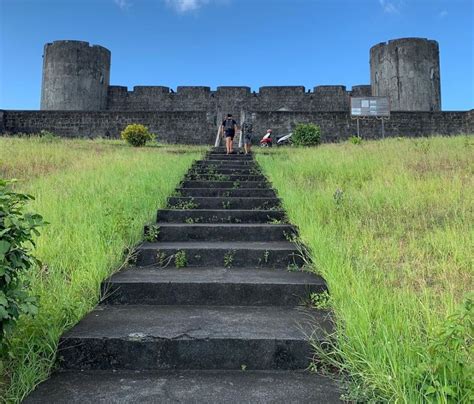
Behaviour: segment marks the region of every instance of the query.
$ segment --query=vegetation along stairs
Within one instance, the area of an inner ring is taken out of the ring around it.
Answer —
[[[59,370],[26,399],[26,403],[149,402],[194,402],[198,403],[237,402],[265,403],[269,402],[326,403],[339,401],[339,389],[330,378],[306,371],[314,354],[310,342],[324,339],[332,327],[327,311],[308,308],[309,294],[325,292],[326,286],[322,278],[301,269],[303,261],[297,246],[292,241],[296,229],[287,223],[278,198],[252,157],[238,154],[226,156],[220,147],[209,152],[203,160],[196,162],[169,201],[168,209],[158,210],[157,223],[145,229],[145,242],[139,246],[134,265],[114,275],[103,286],[103,302],[61,338],[59,356]]]

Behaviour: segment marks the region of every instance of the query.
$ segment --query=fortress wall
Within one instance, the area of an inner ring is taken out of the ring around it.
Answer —
[[[127,91],[127,87],[115,86],[109,86],[107,110],[116,111],[202,111],[238,114],[243,110],[275,111],[279,110],[302,111],[349,111],[349,93],[344,86],[321,86],[315,87],[313,92],[308,91],[302,86],[289,86],[261,87],[258,93],[252,93],[250,87],[230,86],[218,87],[216,91],[211,91],[209,87],[178,87],[176,92],[171,91],[168,87],[154,86],[140,86],[134,87],[133,91]],[[364,91],[371,86],[358,86],[364,87]]]
[[[0,111],[0,128],[2,134],[27,133],[38,133],[42,130],[47,130],[63,137],[72,137],[93,138],[97,137],[112,138],[120,138],[120,133],[128,124],[139,123],[146,125],[153,133],[157,134],[160,142],[184,144],[214,144],[216,132],[215,116],[202,111],[198,112],[193,111],[181,112],[162,112],[144,111],[124,112],[102,111],[98,112],[86,111]]]
[[[151,131],[157,134],[160,141],[169,143],[190,144],[205,144],[210,145],[214,143],[217,127],[217,118],[216,113],[188,111],[177,112],[133,111],[103,111],[99,112],[85,111],[10,111],[0,111],[0,133],[9,134],[22,132],[27,133],[37,133],[44,129],[65,137],[101,137],[118,138],[122,128],[131,123],[141,123],[149,127]],[[247,117],[253,121],[256,142],[268,128],[272,128],[276,137],[291,132],[298,123],[315,123],[321,126],[324,142],[334,142],[344,140],[356,133],[356,121],[351,119],[347,112],[268,111],[248,112]],[[390,137],[404,136],[413,137],[436,135],[474,134],[474,110],[458,112],[394,112],[385,123],[385,136]],[[377,120],[360,120],[361,137],[368,139],[376,139],[381,137],[381,123]]]
[[[335,142],[344,140],[357,133],[356,121],[351,119],[350,115],[345,112],[272,112],[261,111],[251,114],[255,133],[262,136],[268,128],[272,128],[276,137],[293,131],[297,123],[314,123],[320,125],[324,142]],[[389,120],[385,120],[385,137],[415,137],[435,135],[455,135],[474,132],[473,122],[474,110],[458,112],[393,112]],[[376,139],[382,137],[380,120],[360,120],[360,132],[362,137],[368,139]]]

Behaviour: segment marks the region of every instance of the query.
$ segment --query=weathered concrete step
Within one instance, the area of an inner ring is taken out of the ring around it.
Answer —
[[[290,272],[286,270],[279,271],[259,268],[189,268],[169,269],[133,267],[115,274],[102,284],[102,295],[105,296],[104,304],[143,304],[166,305],[222,305],[255,306],[267,305],[276,306],[295,306],[307,303],[311,293],[320,293],[327,290],[326,284],[322,278],[311,273],[300,271]]]
[[[189,306],[121,305],[101,305],[94,310],[61,338],[59,355],[62,359],[61,367],[65,369],[116,369],[139,370],[178,369],[240,369],[244,364],[248,370],[271,369],[303,369],[308,366],[313,353],[308,338],[310,334],[315,341],[323,341],[331,330],[331,322],[326,311],[304,309],[300,307],[272,306]]]
[[[200,160],[195,162],[191,167],[197,167],[202,166],[209,167],[207,166],[216,167],[224,166],[231,167],[258,167],[258,164],[253,160],[227,160]]]
[[[196,223],[263,223],[286,222],[286,216],[284,211],[274,210],[250,210],[214,209],[210,210],[204,209],[176,210],[164,209],[157,212],[157,222]]]
[[[235,189],[242,188],[270,188],[269,183],[262,181],[207,181],[196,181],[192,180],[190,181],[186,180],[181,183],[180,187],[183,188],[231,188]]]
[[[238,189],[228,188],[179,188],[175,190],[177,194],[182,196],[195,197],[201,196],[202,197],[216,197],[220,196],[223,197],[276,197],[276,192],[272,189],[262,189],[242,188]]]
[[[235,267],[247,267],[251,266],[269,268],[286,268],[301,267],[304,262],[294,243],[280,241],[278,242],[169,242],[144,243],[137,248],[137,257],[136,262],[138,266],[156,265],[163,266],[170,262],[175,266],[202,267],[216,266]]]
[[[235,174],[244,175],[260,175],[262,174],[260,169],[255,167],[250,167],[252,168],[246,167],[230,168],[224,167],[226,168],[215,168],[213,167],[209,168],[206,166],[201,166],[197,167],[189,169],[189,174],[193,174],[212,175],[216,174],[229,175]]]
[[[217,181],[215,180],[224,181],[236,181],[236,180],[244,182],[249,181],[257,181],[261,182],[266,181],[266,177],[261,174],[256,175],[254,174],[200,174],[190,173],[185,176],[185,180],[211,181]]]
[[[156,371],[152,372],[120,371],[115,372],[105,371],[67,371],[57,372],[47,381],[41,384],[23,403],[30,404],[83,404],[87,403],[110,404],[140,403],[147,404],[208,403],[293,403],[309,404],[324,403],[330,404],[342,403],[339,398],[341,393],[337,384],[328,377],[297,371],[189,371]]]
[[[266,197],[262,198],[242,197],[168,197],[168,207],[175,209],[198,209],[196,208],[205,209],[256,209],[267,210],[281,206],[281,201],[277,198],[270,198]]]
[[[246,241],[250,242],[257,241],[284,241],[296,235],[296,230],[293,225],[285,224],[269,224],[263,223],[259,224],[253,223],[226,224],[204,223],[191,224],[183,223],[168,223],[158,223],[152,227],[147,226],[144,231],[148,241],[161,241],[165,242],[172,241]]]
[[[209,160],[207,161],[214,160],[231,160],[231,161],[235,160],[240,161],[252,161],[253,157],[249,155],[236,154],[226,155],[216,154],[213,154],[206,156],[204,160]]]

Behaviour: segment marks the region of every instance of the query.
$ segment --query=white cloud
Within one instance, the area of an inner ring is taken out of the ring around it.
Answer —
[[[391,0],[379,0],[379,2],[382,8],[385,13],[394,14],[396,14],[400,13],[401,1],[399,0],[389,1]]]
[[[189,11],[194,11],[209,3],[211,1],[209,0],[166,0],[166,2],[170,7],[174,8],[177,12],[182,13],[191,12]]]
[[[115,4],[122,10],[126,10],[130,8],[131,4],[132,3],[128,0],[114,0]]]

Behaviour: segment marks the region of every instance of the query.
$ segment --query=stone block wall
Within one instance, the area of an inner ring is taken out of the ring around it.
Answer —
[[[124,127],[131,123],[141,123],[149,127],[152,132],[158,134],[158,140],[166,143],[213,145],[220,117],[216,113],[183,111],[166,112],[144,111],[103,111],[97,112],[85,111],[0,111],[0,134],[37,133],[44,129],[65,137],[77,137],[92,138],[97,137],[118,138]],[[347,112],[270,111],[258,111],[256,112],[246,112],[246,119],[251,120],[254,128],[254,139],[257,143],[268,128],[272,128],[276,137],[293,131],[298,123],[315,123],[321,126],[324,142],[335,142],[344,140],[357,132],[356,123]],[[459,112],[394,112],[385,123],[385,137],[403,136],[412,137],[438,135],[474,134],[474,110]],[[375,139],[382,137],[380,120],[360,120],[360,131],[362,138]]]
[[[0,111],[0,128],[2,134],[29,133],[38,133],[42,130],[47,130],[64,137],[70,137],[93,138],[97,137],[112,138],[120,138],[120,133],[128,124],[139,123],[146,125],[153,133],[157,134],[159,142],[183,144],[214,144],[216,132],[216,125],[215,116],[204,112],[152,112],[148,111],[124,112],[102,111],[98,112],[84,111]]]
[[[357,134],[357,123],[346,112],[326,112],[278,111],[274,112],[260,111],[249,114],[255,131],[255,140],[259,140],[268,128],[272,128],[275,137],[292,132],[298,123],[314,123],[320,125],[324,142],[336,142],[345,140],[349,137]],[[474,134],[474,110],[458,112],[393,112],[389,120],[385,120],[385,137],[415,137],[435,135],[447,135]],[[368,120],[360,120],[360,135],[366,139],[377,139],[382,137],[382,129],[380,120],[372,119]]]

